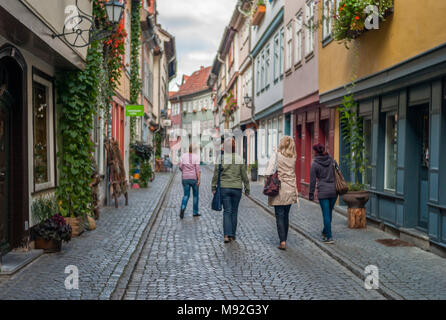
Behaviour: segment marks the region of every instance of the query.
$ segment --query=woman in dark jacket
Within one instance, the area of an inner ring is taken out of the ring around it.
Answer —
[[[313,146],[315,156],[310,171],[310,188],[309,197],[310,201],[314,201],[314,194],[316,183],[317,181],[319,203],[322,209],[324,228],[322,232],[322,242],[331,244],[334,243],[332,236],[331,224],[332,220],[332,212],[337,200],[337,193],[336,189],[333,165],[337,162],[325,151],[325,147],[321,144],[317,144]]]

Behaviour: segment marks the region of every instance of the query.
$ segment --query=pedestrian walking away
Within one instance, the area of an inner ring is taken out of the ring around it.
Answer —
[[[337,195],[334,172],[334,164],[337,165],[335,160],[326,152],[325,147],[321,144],[315,144],[313,147],[315,157],[310,170],[310,188],[309,197],[310,201],[314,201],[314,192],[317,183],[318,197],[319,203],[322,211],[324,227],[322,233],[322,242],[330,244],[334,243],[331,229],[332,217],[332,213],[337,199]]]
[[[268,205],[274,207],[276,217],[277,229],[280,243],[278,248],[282,250],[286,250],[286,244],[289,227],[289,215],[292,204],[299,203],[295,172],[296,156],[295,145],[293,139],[289,136],[285,136],[280,140],[278,152],[274,152],[267,165],[265,175],[269,176],[274,174],[277,171],[280,183],[280,187],[278,195],[268,197]]]
[[[226,138],[224,141],[224,149],[227,153],[222,156],[221,175],[220,180],[222,201],[223,205],[223,220],[224,242],[226,243],[236,239],[236,235],[238,212],[239,203],[242,195],[242,189],[244,184],[244,190],[246,195],[249,195],[250,189],[249,181],[243,161],[243,160],[239,155],[235,153],[235,140],[232,138]],[[217,186],[219,168],[219,164],[216,164],[212,181],[212,192],[215,193]]]
[[[199,211],[199,188],[201,177],[200,158],[197,154],[193,153],[193,149],[192,145],[189,145],[189,152],[182,155],[180,159],[179,169],[181,170],[182,174],[182,182],[184,193],[182,200],[180,212],[180,218],[183,219],[187,204],[190,197],[190,191],[192,188],[193,194],[193,216],[200,216]]]

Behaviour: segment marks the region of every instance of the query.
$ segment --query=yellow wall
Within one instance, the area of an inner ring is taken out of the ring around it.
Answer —
[[[319,90],[321,94],[341,86],[351,81],[353,74],[352,70],[356,60],[357,66],[357,75],[358,79],[370,74],[383,70],[446,42],[446,0],[394,0],[394,13],[384,21],[380,23],[380,29],[368,31],[352,42],[351,47],[348,51],[343,45],[333,41],[324,48],[319,41]],[[321,39],[321,30],[319,30],[319,39]],[[355,51],[359,53],[355,58]],[[319,17],[321,10],[321,4],[319,10]]]

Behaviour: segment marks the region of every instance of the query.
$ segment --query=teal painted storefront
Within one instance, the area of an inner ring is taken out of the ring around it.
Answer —
[[[369,187],[371,196],[367,206],[368,217],[398,229],[415,229],[427,235],[432,243],[446,248],[446,46],[442,46],[393,68],[358,82],[355,95],[360,107],[359,111],[364,120],[364,134],[366,138],[366,146],[370,167],[362,179]],[[321,100],[327,102],[333,107],[339,104],[339,99],[343,93],[342,88],[323,95]],[[343,157],[349,152],[340,136],[339,141],[342,171],[348,176],[348,168]]]

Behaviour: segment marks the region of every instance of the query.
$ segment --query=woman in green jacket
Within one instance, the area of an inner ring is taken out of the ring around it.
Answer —
[[[225,150],[232,150],[232,154],[226,154],[223,158],[221,177],[220,181],[221,185],[221,192],[224,211],[223,217],[224,239],[225,244],[235,239],[236,235],[238,208],[242,193],[242,183],[244,186],[245,194],[249,196],[250,188],[249,181],[243,161],[243,160],[239,155],[235,153],[235,141],[232,137],[225,140]],[[215,167],[212,182],[212,192],[215,193],[218,177],[219,166],[218,163]]]

